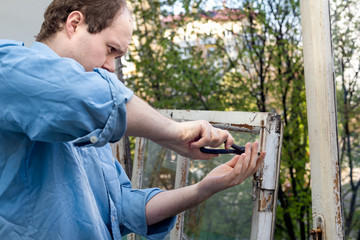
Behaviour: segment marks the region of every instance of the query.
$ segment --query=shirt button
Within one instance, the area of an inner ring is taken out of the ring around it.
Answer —
[[[96,143],[98,140],[99,139],[95,136],[91,136],[93,137],[90,137],[90,142],[92,143]]]
[[[115,218],[116,217],[112,216],[112,221],[115,222]]]

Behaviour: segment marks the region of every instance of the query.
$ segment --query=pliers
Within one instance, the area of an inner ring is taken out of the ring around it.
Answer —
[[[232,153],[240,155],[245,152],[245,147],[241,146],[239,146],[234,144],[230,147],[233,148],[228,150],[226,149],[213,149],[202,147],[201,146],[200,151],[204,153],[215,154],[232,154]]]

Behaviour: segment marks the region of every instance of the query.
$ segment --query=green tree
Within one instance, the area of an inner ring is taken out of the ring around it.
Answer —
[[[130,61],[136,64],[136,72],[128,79],[132,89],[156,108],[180,108],[187,109],[191,108],[202,109],[222,109],[218,106],[220,101],[216,101],[217,96],[221,95],[221,90],[218,86],[221,77],[218,69],[213,67],[214,59],[208,59],[205,62],[202,56],[203,52],[193,45],[184,41],[185,47],[182,47],[174,43],[175,32],[171,30],[174,27],[179,28],[191,19],[196,21],[196,14],[190,11],[189,1],[184,1],[183,5],[188,11],[180,16],[176,21],[171,22],[167,25],[161,21],[160,15],[167,16],[166,11],[162,10],[163,5],[171,6],[171,1],[167,1],[162,5],[157,1],[132,1],[133,10],[135,14],[136,29],[134,33],[136,41],[131,47],[132,52],[130,56]],[[184,52],[189,54],[185,57]],[[196,9],[194,5],[192,9]]]
[[[277,218],[276,239],[308,239],[311,224],[311,196],[308,165],[309,161],[308,152],[306,108],[301,44],[299,0],[255,0],[231,1],[231,8],[225,8],[229,22],[235,23],[226,27],[221,34],[211,32],[189,32],[196,35],[199,41],[196,45],[192,39],[188,39],[179,33],[186,31],[186,25],[190,22],[207,22],[214,12],[208,12],[202,9],[206,1],[131,1],[135,16],[136,29],[134,43],[131,47],[130,61],[135,62],[136,70],[126,81],[136,93],[157,108],[225,110],[258,111],[275,111],[282,115],[285,122],[279,197],[279,204],[277,210]],[[170,14],[175,3],[183,7],[183,12],[176,18]],[[167,23],[158,16],[168,17]]]
[[[360,17],[358,10],[360,6],[359,2],[354,0],[346,1],[333,0],[331,4],[332,26],[332,34],[334,46],[335,72],[337,87],[337,96],[340,154],[340,159],[343,171],[342,178],[347,180],[342,186],[342,193],[344,201],[344,214],[345,236],[350,239],[360,239],[360,226],[359,195],[360,181],[355,175],[355,170],[359,169],[360,157],[359,137],[360,133],[359,129],[360,107],[359,102],[360,98],[359,81],[359,73],[360,69],[359,58],[360,47],[359,38]]]
[[[311,194],[308,165],[309,161],[308,151],[306,106],[300,26],[299,2],[286,0],[270,1],[249,1],[243,1],[238,7],[244,10],[245,18],[242,22],[243,34],[235,39],[238,52],[237,59],[228,58],[226,81],[226,98],[231,100],[230,104],[251,111],[275,111],[282,115],[285,123],[282,154],[282,162],[279,191],[279,203],[277,217],[276,239],[308,239],[311,223]],[[217,44],[224,49],[223,44]]]

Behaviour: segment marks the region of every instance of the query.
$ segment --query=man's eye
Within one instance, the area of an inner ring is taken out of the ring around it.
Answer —
[[[117,51],[116,48],[109,46],[110,53],[111,52]]]

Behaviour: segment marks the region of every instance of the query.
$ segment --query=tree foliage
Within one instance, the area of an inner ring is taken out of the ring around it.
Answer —
[[[221,6],[211,11],[205,11],[207,0],[181,1],[168,0],[158,1],[146,1],[130,0],[135,17],[134,40],[130,48],[129,61],[135,64],[136,70],[126,77],[127,84],[141,97],[157,108],[207,110],[276,112],[283,116],[284,128],[281,169],[275,235],[275,239],[308,239],[311,226],[311,198],[306,105],[302,50],[299,0],[255,0],[227,1],[227,8]],[[359,35],[354,35],[354,30],[337,31],[335,27],[335,46],[339,47],[335,52],[337,59],[337,79],[342,83],[338,93],[340,129],[343,165],[348,165],[351,169],[359,163],[359,143],[359,90],[357,84],[358,68],[351,59],[358,50],[353,44]],[[344,196],[350,199],[345,212],[347,231],[358,231],[360,218],[357,212],[357,196],[360,183],[350,174],[350,184]],[[228,21],[233,24],[224,25],[221,32],[205,27],[209,21],[217,23],[212,17],[216,11],[227,9]],[[340,9],[351,9],[350,3],[357,4],[354,0],[341,3],[336,7],[344,21],[354,22],[354,27],[359,29],[359,23],[350,12],[345,12]],[[345,74],[345,69],[355,68],[355,75],[349,76]],[[174,16],[174,7],[181,8],[182,12]],[[195,23],[203,27],[197,28]],[[333,21],[339,21],[340,16]],[[197,214],[203,214],[200,210]],[[242,11],[231,11],[235,9]]]

